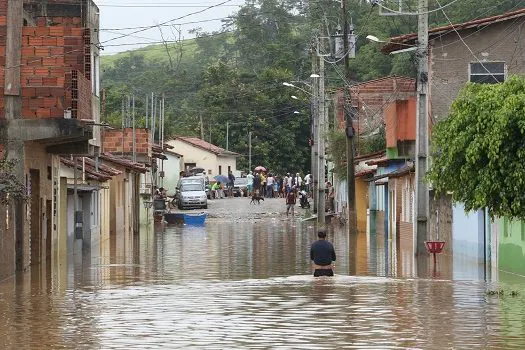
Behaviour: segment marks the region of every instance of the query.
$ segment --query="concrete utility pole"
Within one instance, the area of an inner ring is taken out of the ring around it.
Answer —
[[[24,141],[11,136],[14,128],[11,124],[16,120],[21,118],[22,101],[21,94],[21,58],[23,15],[23,1],[9,0],[7,6],[7,22],[5,62],[5,80],[4,87],[5,117],[8,123],[7,132],[7,143],[6,147],[7,159],[13,159],[17,160],[14,171],[17,178],[21,180],[25,178],[24,162],[25,158]],[[26,248],[24,236],[24,202],[20,199],[16,199],[13,204],[13,210],[12,217],[14,225],[15,255],[16,270],[21,270],[25,267],[24,252]]]
[[[344,67],[345,76],[344,87],[344,92],[343,109],[345,118],[346,147],[347,169],[347,180],[348,196],[347,200],[348,212],[348,227],[349,233],[357,233],[357,224],[355,188],[354,143],[354,132],[352,118],[352,113],[350,113],[351,103],[350,86],[349,49],[349,42],[348,23],[346,9],[346,0],[341,0],[341,6],[343,21],[343,27]]]
[[[428,135],[428,64],[428,0],[419,0],[418,7],[418,47],[417,51],[418,65],[417,79],[418,101],[418,109],[416,121],[417,126],[416,147],[416,221],[416,249],[415,254],[420,255],[426,252],[424,241],[428,238],[429,197],[428,185],[424,178],[427,171]]]
[[[312,184],[313,213],[318,213],[318,179],[319,181],[318,172],[318,150],[317,146],[319,142],[318,135],[319,107],[319,86],[316,80],[317,78],[313,78],[312,85],[312,112],[311,116],[312,120],[312,140],[313,142],[311,148],[311,174],[313,179]],[[312,74],[318,74],[318,58],[316,46],[312,46]]]
[[[249,135],[249,170],[252,170],[252,158],[251,154],[252,150],[252,133],[250,130],[248,137]]]
[[[326,102],[325,97],[325,84],[324,61],[324,57],[319,55],[319,97],[318,120],[318,134],[317,138],[318,160],[317,174],[318,182],[318,197],[317,218],[318,226],[323,227],[325,224],[325,166],[326,162],[325,153],[326,121],[325,112],[325,106]]]

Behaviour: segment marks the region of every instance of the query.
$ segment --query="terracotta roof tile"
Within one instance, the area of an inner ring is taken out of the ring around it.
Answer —
[[[203,140],[196,137],[177,136],[176,139],[178,139],[194,146],[208,151],[217,155],[229,155],[236,156],[240,154],[234,152],[228,151],[222,148],[207,142]]]
[[[429,38],[431,38],[454,31],[454,29],[458,31],[471,28],[494,24],[500,22],[525,16],[525,8],[519,10],[485,18],[468,21],[463,23],[443,26],[429,30]],[[407,47],[407,43],[417,41],[418,33],[411,33],[391,38],[389,43],[384,45],[381,50],[385,54],[402,49]]]

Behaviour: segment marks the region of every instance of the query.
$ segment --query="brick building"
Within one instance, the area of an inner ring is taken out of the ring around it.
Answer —
[[[0,210],[1,216],[9,218],[0,227],[4,244],[0,248],[0,255],[8,258],[0,264],[0,279],[33,264],[50,259],[58,243],[58,214],[66,203],[60,202],[61,194],[69,189],[60,187],[59,168],[61,155],[71,157],[97,154],[100,144],[99,117],[99,87],[98,8],[92,0],[0,0],[0,142],[8,158],[18,160],[16,174],[26,185],[30,199],[27,203],[18,202]]]

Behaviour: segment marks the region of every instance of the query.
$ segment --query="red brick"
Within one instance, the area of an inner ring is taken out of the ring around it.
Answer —
[[[35,56],[44,57],[45,57],[49,56],[50,52],[49,48],[45,47],[35,47]]]
[[[57,62],[55,57],[54,57],[47,56],[42,58],[42,65],[48,67],[57,65]]]
[[[62,87],[65,85],[65,78],[63,77],[57,77],[57,84],[55,85]]]
[[[35,27],[28,26],[24,26],[23,28],[22,26],[22,35],[25,36],[34,36],[35,34]]]
[[[49,71],[50,76],[63,77],[65,76],[65,68],[63,67],[51,67],[50,66]]]
[[[28,108],[23,108],[22,111],[22,117],[26,119],[32,119],[36,118],[36,111],[32,109]]]
[[[64,55],[64,47],[53,47],[51,48],[50,49],[50,55],[53,56],[60,56]]]
[[[32,97],[36,96],[36,89],[34,88],[26,88],[22,89],[22,96],[25,97]]]
[[[38,26],[35,30],[35,35],[38,37],[44,37],[49,35],[49,27],[42,27]]]
[[[57,78],[55,77],[43,77],[42,82],[43,86],[57,86]]]
[[[38,86],[42,86],[42,77],[38,76],[32,76],[27,78],[27,86],[32,86],[36,87]]]
[[[57,46],[63,46],[65,45],[65,41],[63,36],[58,36],[57,34]]]
[[[82,41],[81,37],[75,36],[65,36],[64,38],[64,42],[66,46],[80,46],[82,45]]]
[[[64,36],[65,28],[62,26],[52,26],[54,27],[49,27],[49,35],[52,36],[58,37],[62,37]]]
[[[5,46],[0,46],[0,56],[5,56],[6,49]]]
[[[30,37],[29,36],[28,41],[29,46],[42,46],[43,42],[43,38],[41,37]]]
[[[84,33],[83,32],[83,28],[71,28],[71,35],[74,36],[82,37]]]
[[[56,46],[57,44],[57,38],[55,37],[44,37],[43,40],[43,46]]]
[[[63,17],[53,17],[52,20],[53,23],[58,24],[62,24],[63,22]]]
[[[26,56],[34,56],[35,52],[34,47],[28,46],[23,46],[21,50],[21,53],[23,57]]]
[[[82,24],[80,23],[82,22],[80,17],[73,17],[72,20],[72,24],[78,25]]]
[[[64,111],[63,109],[55,108],[51,108],[50,111],[50,117],[54,117],[59,118],[64,116]]]
[[[42,108],[38,108],[36,111],[36,116],[39,118],[49,118],[51,114],[49,109]]]
[[[49,69],[45,67],[38,67],[34,69],[34,74],[41,77],[46,76],[46,77],[49,76]]]
[[[47,26],[47,18],[45,17],[37,17],[36,19],[36,23],[38,27],[43,27]]]
[[[7,25],[7,16],[0,16],[0,26],[4,26]]]
[[[28,99],[29,108],[34,109],[41,108],[43,105],[43,98],[33,97]]]
[[[47,97],[43,99],[42,107],[47,108],[56,108],[57,106],[57,98],[53,97]]]

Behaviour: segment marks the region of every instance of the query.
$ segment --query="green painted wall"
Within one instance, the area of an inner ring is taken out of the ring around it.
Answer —
[[[501,270],[518,274],[525,275],[525,221],[511,221],[505,218],[497,219],[498,227],[500,232],[499,241],[499,255],[498,268]]]

